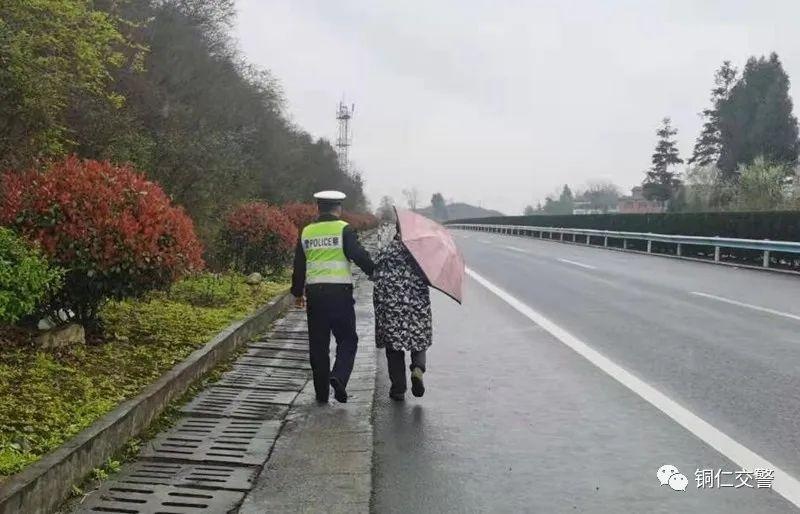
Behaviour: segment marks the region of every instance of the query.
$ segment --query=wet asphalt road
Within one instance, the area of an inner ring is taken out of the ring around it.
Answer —
[[[434,345],[429,352],[426,397],[399,404],[389,401],[384,357],[380,356],[375,406],[375,460],[372,506],[373,512],[726,512],[797,512],[796,508],[772,490],[751,488],[697,489],[694,477],[697,469],[735,471],[741,468],[589,362],[470,278],[467,283],[465,304],[460,307],[438,294],[434,294]],[[456,232],[469,267],[753,451],[797,477],[800,472],[800,317],[800,282],[799,278],[513,237]],[[690,480],[686,492],[677,492],[658,484],[655,472],[663,464],[673,464]],[[781,312],[786,316],[724,302],[719,297]]]

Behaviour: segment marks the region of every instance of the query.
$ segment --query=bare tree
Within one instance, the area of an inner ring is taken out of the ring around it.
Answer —
[[[381,221],[388,222],[392,221],[394,217],[394,200],[389,196],[385,195],[380,199],[380,203],[378,208],[376,212],[376,215]]]
[[[403,189],[402,193],[406,200],[408,207],[412,210],[416,210],[417,208],[419,196],[419,190],[415,187],[408,189]]]

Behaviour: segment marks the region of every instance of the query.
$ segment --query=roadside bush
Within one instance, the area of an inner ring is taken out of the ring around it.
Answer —
[[[302,230],[307,225],[315,221],[318,215],[318,210],[316,206],[312,204],[302,203],[290,203],[282,206],[281,209],[294,224],[298,230]]]
[[[222,233],[222,246],[230,264],[237,270],[245,273],[256,271],[276,272],[288,264],[298,236],[298,230],[289,218],[279,209],[262,202],[251,202],[237,207],[227,215]]]
[[[356,213],[345,211],[342,216],[342,219],[350,224],[357,231],[373,229],[379,225],[379,221],[377,217],[369,213]]]
[[[768,162],[762,157],[758,157],[752,164],[740,166],[738,190],[736,201],[739,207],[749,210],[772,210],[785,203],[786,197],[784,189],[785,179],[791,176],[792,170],[788,165]]]
[[[14,324],[21,318],[32,313],[59,287],[62,275],[61,271],[50,266],[39,250],[33,247],[15,235],[11,230],[0,227],[0,323]]]
[[[96,321],[97,311],[105,300],[137,296],[151,289],[164,288],[183,275],[203,267],[202,246],[195,233],[192,221],[180,207],[174,206],[161,188],[127,166],[116,166],[109,163],[69,157],[52,164],[43,172],[32,170],[20,174],[8,173],[0,176],[0,225],[9,226],[28,239],[38,242],[52,262],[66,269],[63,288],[53,299],[51,310],[71,310],[79,321],[91,325]]]

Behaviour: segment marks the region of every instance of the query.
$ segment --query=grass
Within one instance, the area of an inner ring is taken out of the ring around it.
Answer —
[[[0,345],[0,477],[14,474],[55,448],[127,399],[134,396],[233,321],[243,318],[267,302],[287,286],[286,277],[279,277],[258,286],[248,286],[239,275],[212,276],[204,275],[179,282],[170,291],[153,293],[144,299],[111,302],[101,311],[105,334],[98,343],[70,347],[57,351],[35,351],[28,347]]]

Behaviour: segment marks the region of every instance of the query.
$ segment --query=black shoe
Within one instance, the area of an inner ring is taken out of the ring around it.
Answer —
[[[405,400],[405,394],[403,393],[396,393],[390,392],[389,396],[392,400],[400,402]]]
[[[412,394],[416,397],[421,397],[424,395],[425,389],[423,381],[423,372],[419,367],[415,367],[411,374],[411,384]]]
[[[337,401],[341,403],[347,403],[348,397],[345,386],[342,383],[337,377],[330,377],[330,384],[334,391],[334,396]]]
[[[321,397],[317,396],[316,399],[317,404],[321,405],[325,405],[328,404],[329,400],[328,397]]]

